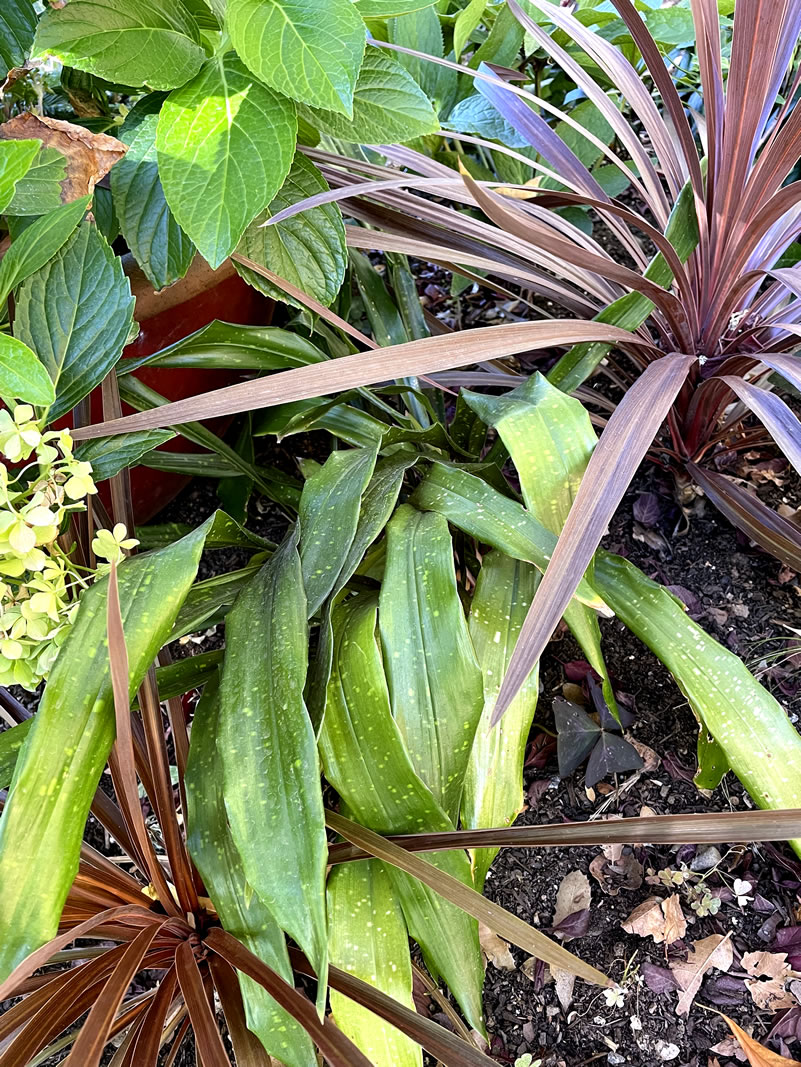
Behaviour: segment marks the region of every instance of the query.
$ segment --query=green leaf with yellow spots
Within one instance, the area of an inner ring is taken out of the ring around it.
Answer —
[[[448,830],[455,826],[415,770],[392,712],[382,656],[377,635],[377,600],[373,595],[360,594],[340,604],[332,614],[332,663],[319,746],[326,776],[359,823],[382,834]],[[484,977],[476,924],[468,915],[423,884],[393,867],[387,871],[400,901],[410,933],[420,945],[430,972],[443,977],[473,1028],[482,1029],[481,992]],[[472,887],[472,879],[466,854],[459,850],[429,854],[426,858],[440,869]],[[363,928],[355,923],[350,935],[359,943]]]
[[[403,504],[387,526],[387,555],[379,618],[393,713],[415,769],[451,820],[457,821],[467,765],[484,700],[481,672],[474,653],[455,580],[452,540],[445,520],[434,513],[423,513]]]
[[[325,885],[327,847],[316,740],[303,698],[308,652],[307,604],[295,529],[240,594],[226,620],[226,648],[220,694],[221,706],[219,742],[224,774],[224,796],[233,838],[241,857],[246,879],[283,929],[301,946],[319,975],[319,1004],[325,1004],[327,964]]]

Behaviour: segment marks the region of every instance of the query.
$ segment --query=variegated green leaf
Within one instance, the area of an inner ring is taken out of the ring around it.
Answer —
[[[320,747],[327,777],[360,823],[383,834],[453,828],[453,824],[414,769],[391,709],[381,652],[376,635],[376,598],[360,594],[339,606],[333,613],[333,655]],[[482,1029],[481,990],[483,979],[477,926],[469,917],[414,879],[394,869],[388,871],[401,901],[409,930],[421,947],[432,973],[442,975],[472,1026]],[[456,851],[430,854],[430,862],[468,885],[473,885],[466,853]]]
[[[326,991],[327,941],[325,902],[325,875],[327,847],[316,740],[302,696],[307,667],[308,640],[306,603],[296,529],[239,595],[226,621],[226,650],[221,687],[220,748],[224,772],[224,794],[232,835],[242,859],[245,876],[280,925],[305,951],[319,975],[319,1002],[323,1005]]]
[[[534,669],[502,720],[495,728],[489,728],[495,703],[504,673],[539,580],[539,574],[532,565],[514,559],[497,550],[484,555],[471,607],[469,631],[483,675],[484,707],[468,764],[462,807],[462,823],[465,828],[490,828],[510,825],[523,806],[522,776],[526,745],[537,704],[540,672]],[[498,849],[474,850],[473,869],[476,888],[480,891],[490,865]]]
[[[335,866],[329,878],[328,893],[331,963],[366,982],[413,1010],[411,961],[406,923],[391,880],[380,861],[369,861]],[[330,995],[333,1018],[339,1027],[366,1055],[374,1067],[422,1067],[422,1048],[393,1026],[346,996],[332,990]]]
[[[288,982],[293,981],[284,935],[267,908],[247,883],[239,854],[231,836],[224,804],[222,781],[223,768],[217,745],[219,718],[219,681],[216,675],[207,683],[194,714],[186,775],[188,843],[191,855],[224,928]],[[312,1043],[299,1024],[281,1008],[257,982],[240,973],[239,980],[248,1026],[259,1038],[267,1051],[289,1067],[315,1067],[317,1061]]]
[[[483,686],[456,585],[452,543],[447,524],[441,517],[402,505],[388,525],[386,569],[381,591],[380,632],[385,652],[393,713],[416,771],[452,820],[457,820],[465,773],[483,703]]]

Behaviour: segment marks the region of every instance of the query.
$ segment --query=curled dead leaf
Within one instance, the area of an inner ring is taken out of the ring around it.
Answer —
[[[81,126],[61,120],[38,116],[30,112],[25,112],[0,125],[0,139],[38,139],[43,145],[57,149],[67,160],[66,175],[62,183],[62,202],[67,203],[93,192],[96,185],[125,154],[127,147],[120,140],[105,134],[95,134]]]
[[[569,1011],[572,1002],[576,976],[568,972],[551,967],[551,972],[554,979],[556,996],[565,1014]]]
[[[679,895],[672,894],[661,903],[665,921],[665,928],[664,939],[667,946],[684,937],[687,929],[687,923],[682,910]]]
[[[745,1052],[752,1067],[797,1067],[797,1061],[791,1060],[774,1052],[762,1045],[744,1031],[731,1019],[722,1013],[718,1013],[726,1021],[737,1040]]]
[[[503,939],[483,923],[479,923],[479,939],[482,952],[486,959],[490,963],[498,970],[516,971],[516,964],[510,950],[509,943]]]
[[[622,928],[627,932],[643,937],[651,936],[656,944],[665,943],[669,945],[683,937],[686,932],[687,926],[679,897],[673,893],[664,900],[654,897],[649,897],[635,909],[622,924]]]
[[[758,1009],[774,1012],[791,1007],[796,1003],[794,996],[786,988],[787,981],[795,976],[787,961],[787,954],[762,951],[746,953],[742,958],[741,965],[748,975],[745,985]]]

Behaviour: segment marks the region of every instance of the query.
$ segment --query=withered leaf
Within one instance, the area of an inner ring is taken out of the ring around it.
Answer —
[[[565,920],[588,910],[591,902],[591,890],[589,880],[583,872],[574,871],[566,875],[558,888],[553,924],[554,929],[558,930]],[[569,930],[559,931],[560,935],[564,941],[580,935]]]
[[[30,112],[25,112],[0,125],[0,139],[38,139],[45,145],[56,149],[67,159],[66,177],[62,182],[62,202],[67,203],[93,192],[96,185],[128,149],[122,142],[106,134],[95,134],[81,126],[62,120],[38,116]]]
[[[729,934],[725,935],[714,934],[693,943],[687,961],[673,962],[670,966],[682,991],[676,1006],[676,1014],[681,1015],[687,1014],[706,974],[714,968],[727,973],[733,963],[733,952]]]
[[[787,953],[778,954],[763,951],[746,953],[742,958],[741,965],[749,976],[744,983],[758,1009],[774,1012],[787,1008],[793,1007],[796,1002],[791,992],[786,989],[786,982],[795,975],[787,961]]]
[[[727,1016],[719,1013],[726,1022],[744,1050],[752,1067],[797,1067],[797,1061],[789,1059],[776,1053],[762,1045],[744,1031],[731,1019]]]
[[[483,923],[479,923],[479,939],[482,952],[487,960],[498,970],[516,971],[516,964],[510,950],[509,943],[503,939]]]
[[[687,923],[682,910],[679,895],[672,894],[662,902],[662,909],[665,921],[664,941],[669,945],[684,937],[687,929]]]

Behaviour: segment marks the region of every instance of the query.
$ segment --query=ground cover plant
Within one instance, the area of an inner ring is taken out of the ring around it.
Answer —
[[[588,908],[564,911],[553,939],[481,894],[500,847],[679,844],[786,840],[801,849],[801,742],[783,707],[736,655],[690,618],[677,595],[598,542],[647,450],[698,480],[712,500],[724,475],[701,466],[719,453],[754,447],[758,436],[731,395],[746,403],[795,463],[799,424],[769,377],[777,369],[792,383],[793,267],[779,263],[794,243],[795,78],[790,61],[801,5],[742,0],[722,28],[732,47],[724,104],[717,8],[700,1],[660,21],[619,0],[617,24],[589,4],[577,18],[551,4],[428,4],[414,0],[342,0],[329,4],[72,0],[37,15],[20,0],[0,20],[9,101],[0,139],[0,202],[8,233],[0,274],[5,320],[0,334],[1,660],[0,790],[0,1063],[174,1064],[193,1047],[202,1064],[362,1064],[488,1064],[483,958],[509,942],[558,973],[596,985],[612,1009],[627,986],[565,947]],[[712,790],[731,767],[761,811],[511,827],[522,807],[527,743],[540,697],[539,656],[561,618],[581,649],[585,687],[553,707],[563,776],[588,759],[586,785],[642,766],[603,646],[599,619],[614,616],[664,663],[698,719],[698,786]],[[129,249],[154,289],[179,282],[197,255],[288,304],[284,327],[213,322],[148,356],[120,359],[139,318],[118,252]],[[573,316],[447,333],[420,301],[409,255],[454,270],[453,292],[473,283],[564,303]],[[137,464],[214,479],[223,507],[199,523],[136,523],[128,471]],[[193,375],[224,367],[247,380],[172,404],[136,374],[145,368]],[[699,32],[700,101],[678,97],[660,52],[688,46],[685,15]],[[726,970],[720,934],[676,971],[682,1015],[710,966]],[[327,443],[288,474],[258,444],[322,432]],[[224,646],[174,661],[175,642],[224,624]],[[713,881],[676,870],[699,917],[715,912]],[[507,361],[553,348],[569,349],[546,374]],[[240,413],[239,435],[226,444],[203,421]],[[609,399],[586,382],[602,366],[626,392]],[[269,537],[253,528],[254,500],[281,515]],[[447,1027],[421,1013],[416,981],[441,1005]],[[237,551],[235,569],[199,577],[218,550]],[[608,164],[638,193],[635,206],[617,203]],[[594,240],[604,220],[634,267]],[[115,845],[112,858],[85,834],[89,815]],[[732,1025],[752,1063],[774,1055]],[[603,150],[589,159],[571,147],[572,132]],[[587,104],[600,111],[616,136],[605,142]],[[35,714],[19,698],[45,681]],[[748,192],[765,208],[751,229]],[[787,564],[784,541],[759,535]],[[513,88],[531,78],[535,101]],[[771,77],[751,60],[770,54]],[[43,54],[65,65],[41,73]],[[754,300],[769,319],[749,320]],[[530,184],[528,165],[550,184]]]

